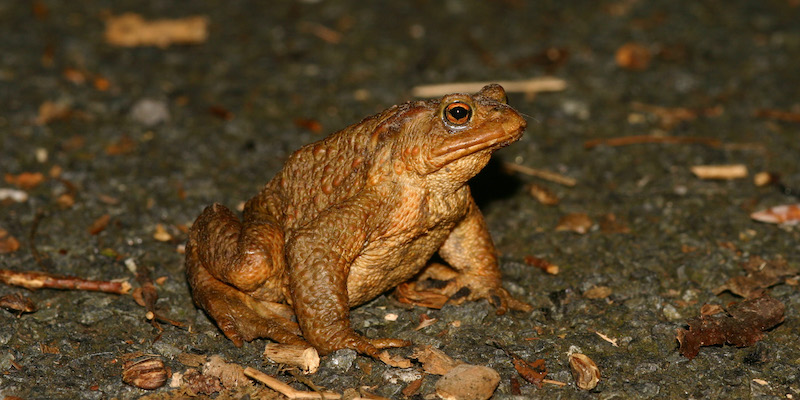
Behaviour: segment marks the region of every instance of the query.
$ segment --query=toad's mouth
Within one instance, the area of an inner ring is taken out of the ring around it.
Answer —
[[[497,122],[488,124],[483,128],[477,131],[471,130],[469,134],[453,136],[447,139],[441,145],[431,150],[431,162],[435,167],[440,167],[462,158],[486,149],[496,150],[515,142],[520,139],[525,129],[526,125],[524,119],[519,121],[511,121],[504,123]]]

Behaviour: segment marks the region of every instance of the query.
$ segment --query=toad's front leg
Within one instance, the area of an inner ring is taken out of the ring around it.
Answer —
[[[448,295],[455,302],[485,298],[497,306],[498,315],[504,313],[508,308],[524,311],[529,311],[533,308],[528,304],[514,298],[502,286],[501,275],[497,261],[496,250],[490,236],[483,217],[476,205],[472,199],[466,216],[456,227],[439,250],[439,255],[460,273],[444,290],[444,294]]]
[[[296,316],[304,337],[311,344],[323,355],[344,348],[349,348],[377,358],[379,350],[385,348],[407,346],[409,342],[398,339],[368,339],[356,333],[350,325],[349,308],[349,296],[347,292],[347,281],[350,265],[363,248],[367,233],[368,215],[363,207],[354,206],[347,206],[325,213],[303,229],[296,231],[294,235],[287,240],[286,252],[289,265],[290,289]]]

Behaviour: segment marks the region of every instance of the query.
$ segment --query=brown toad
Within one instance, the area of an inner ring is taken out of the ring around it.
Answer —
[[[511,297],[501,284],[496,252],[481,214],[466,183],[486,165],[494,151],[520,139],[527,122],[506,103],[506,95],[501,85],[488,85],[475,95],[451,94],[436,100],[409,102],[391,108],[296,151],[263,190],[245,204],[242,222],[228,209],[220,204],[209,205],[192,225],[186,250],[186,269],[195,302],[209,314],[236,345],[261,337],[288,344],[310,344],[324,354],[346,347],[375,357],[381,348],[408,345],[400,339],[368,339],[356,333],[350,326],[349,309],[364,303],[417,275],[436,252],[459,273],[440,292],[458,298],[455,302],[485,298],[497,304],[499,314],[511,309],[530,310],[530,306]]]

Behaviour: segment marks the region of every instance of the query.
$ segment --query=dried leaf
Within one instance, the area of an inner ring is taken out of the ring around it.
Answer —
[[[420,291],[416,290],[416,282],[405,282],[404,284],[398,285],[394,292],[396,298],[399,302],[409,304],[435,309],[441,309],[446,304],[449,299],[448,297],[442,294],[431,291]]]
[[[652,56],[650,50],[646,47],[637,43],[626,43],[617,49],[615,56],[615,60],[618,66],[630,70],[645,70],[649,66]]]
[[[430,346],[425,346],[415,350],[411,357],[418,360],[422,364],[423,369],[426,373],[436,375],[445,375],[456,366],[463,363],[463,362],[455,360],[442,351]]]
[[[5,174],[4,178],[6,183],[12,184],[21,188],[25,190],[29,190],[34,188],[43,182],[44,182],[45,178],[43,174],[38,172],[33,173],[29,172],[24,172],[17,175]]]
[[[88,232],[92,235],[96,235],[103,231],[107,226],[110,221],[110,214],[104,214],[104,215],[96,219],[91,225],[88,229]]]
[[[762,187],[781,182],[777,174],[768,172],[762,172],[755,173],[753,180],[754,184],[759,187]]]
[[[80,70],[73,68],[65,68],[62,72],[63,77],[69,81],[74,84],[80,85],[85,83],[87,79],[86,73]]]
[[[410,360],[398,355],[392,355],[388,352],[384,350],[378,355],[378,359],[385,363],[387,365],[398,368],[410,368],[412,364]]]
[[[111,45],[124,47],[147,46],[156,46],[164,48],[174,44],[198,44],[206,41],[208,36],[208,26],[209,22],[207,16],[194,16],[177,19],[146,20],[138,14],[132,13],[126,13],[121,15],[111,17],[106,20],[105,41]]]
[[[601,376],[600,371],[595,362],[585,355],[580,353],[574,353],[569,355],[569,362],[572,372],[572,374],[576,381],[576,385],[581,389],[586,390],[594,389],[597,385]]]
[[[38,125],[45,125],[53,121],[65,119],[69,118],[72,114],[72,110],[68,104],[49,101],[46,101],[40,105],[37,116],[34,122]]]
[[[710,316],[702,315],[691,319],[687,321],[689,329],[677,329],[677,339],[680,345],[680,353],[689,359],[694,358],[699,352],[701,346],[728,344],[740,347],[750,346],[763,339],[764,331],[770,329],[784,321],[785,304],[777,300],[766,296],[754,299],[746,300],[729,307],[727,313]]]
[[[228,121],[232,120],[235,116],[233,112],[222,106],[218,105],[213,105],[208,108],[208,112],[212,115],[223,120]]]
[[[571,213],[562,217],[559,221],[555,229],[557,231],[570,231],[582,234],[587,233],[594,223],[586,213]]]
[[[35,312],[38,309],[35,303],[28,298],[18,293],[1,296],[0,299],[0,307],[10,311],[16,311],[18,314]]]
[[[602,299],[607,297],[611,295],[612,291],[611,287],[605,286],[595,286],[583,292],[583,297],[590,299]]]
[[[788,226],[800,223],[800,203],[794,204],[780,205],[752,213],[751,218],[757,221],[768,223],[779,224]]]
[[[0,254],[11,253],[16,251],[20,248],[20,244],[18,240],[13,236],[9,234],[9,232],[2,228],[0,228]]]
[[[544,379],[547,374],[547,370],[544,359],[538,359],[532,362],[527,361],[518,356],[513,353],[507,352],[507,353],[512,359],[515,368],[520,375],[527,381],[541,388]]]
[[[729,291],[734,294],[747,298],[754,298],[763,296],[766,290],[773,286],[784,282],[787,278],[795,276],[799,273],[798,269],[791,266],[785,260],[780,258],[768,261],[756,256],[751,256],[743,266],[748,275],[734,277],[730,279],[724,284],[714,289],[713,292],[717,295],[725,291]]]
[[[410,383],[403,389],[401,393],[406,397],[410,397],[416,394],[419,389],[420,389],[424,380],[424,376],[420,378],[415,380]]]
[[[435,386],[436,394],[443,399],[464,399],[487,400],[492,396],[500,380],[500,376],[497,372],[489,367],[465,364],[462,364],[452,369],[451,371],[437,381]]]
[[[426,314],[421,314],[419,318],[420,322],[418,326],[413,329],[418,330],[420,330],[430,326],[434,324],[438,319],[436,318],[431,318]]]
[[[123,155],[132,153],[137,148],[137,143],[133,140],[127,135],[122,135],[117,141],[105,147],[106,154],[111,155]]]
[[[518,373],[527,381],[541,388],[544,379],[547,374],[547,371],[544,359],[538,359],[532,362],[529,362],[512,352],[497,342],[492,343],[504,351],[512,360],[514,366]]]
[[[547,205],[557,205],[560,200],[553,192],[546,187],[535,183],[534,183],[529,186],[529,194],[542,204]]]
[[[600,229],[603,233],[630,233],[630,229],[626,222],[617,218],[615,214],[609,213],[599,217],[598,221]]]
[[[296,118],[293,123],[298,127],[305,129],[313,133],[318,134],[322,132],[322,124],[318,120],[309,118]]]

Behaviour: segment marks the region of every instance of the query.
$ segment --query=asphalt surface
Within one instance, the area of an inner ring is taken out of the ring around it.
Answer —
[[[473,187],[501,255],[506,288],[535,307],[534,312],[497,315],[486,301],[434,310],[404,306],[385,295],[353,311],[353,327],[370,337],[393,336],[440,348],[455,359],[496,368],[502,378],[493,398],[514,398],[513,379],[520,383],[520,398],[568,399],[663,398],[799,398],[798,290],[794,279],[774,285],[768,293],[785,305],[785,320],[752,346],[705,346],[692,361],[679,354],[676,332],[707,303],[725,306],[743,299],[728,292],[716,296],[712,290],[744,272],[741,266],[754,256],[800,266],[800,230],[752,221],[750,212],[799,200],[771,185],[757,187],[752,180],[757,172],[775,172],[786,187],[799,188],[800,3],[795,0],[711,2],[635,1],[417,1],[404,2],[290,1],[274,4],[241,1],[209,2],[1,2],[0,15],[0,188],[24,192],[26,200],[0,200],[0,227],[19,241],[19,250],[0,254],[0,269],[46,272],[107,280],[124,278],[139,286],[124,260],[151,268],[159,294],[158,311],[192,329],[163,325],[161,334],[145,318],[145,310],[130,297],[82,291],[30,290],[0,285],[0,296],[21,292],[39,306],[35,313],[0,312],[0,398],[136,398],[149,394],[171,396],[169,387],[147,392],[121,382],[122,356],[137,352],[159,355],[175,373],[187,369],[177,358],[179,354],[223,355],[227,360],[295,380],[260,358],[265,340],[235,348],[191,302],[179,250],[186,237],[184,229],[212,201],[236,207],[269,180],[293,150],[399,102],[410,100],[416,85],[472,81],[511,81],[551,75],[567,82],[566,90],[535,95],[510,93],[510,103],[530,118],[525,138],[499,153]],[[196,44],[126,47],[111,44],[103,37],[107,18],[131,11],[150,19],[207,16],[209,37]],[[335,391],[368,386],[379,395],[395,399],[418,376],[419,364],[405,371],[344,351],[327,358],[312,382]],[[549,378],[568,384],[535,386],[520,378],[506,353],[489,343],[492,339],[526,360],[545,359]],[[600,384],[590,392],[577,389],[566,359],[571,348],[592,358],[602,371]],[[689,169],[692,165],[743,164],[749,172],[744,179],[700,180]],[[711,139],[694,142],[585,146],[586,141],[635,135]],[[557,172],[577,180],[573,188],[502,169],[505,162]],[[565,215],[585,213],[590,221],[586,233],[556,230]],[[561,200],[557,205],[544,205],[528,194],[531,183],[545,187]],[[524,262],[530,255],[560,266],[558,275],[548,274]],[[431,397],[438,376],[426,375],[415,396]],[[16,180],[26,172],[42,174],[42,182],[25,189]],[[422,313],[438,321],[416,331]],[[646,55],[618,50],[632,43]],[[383,318],[388,312],[399,316],[393,323]]]

